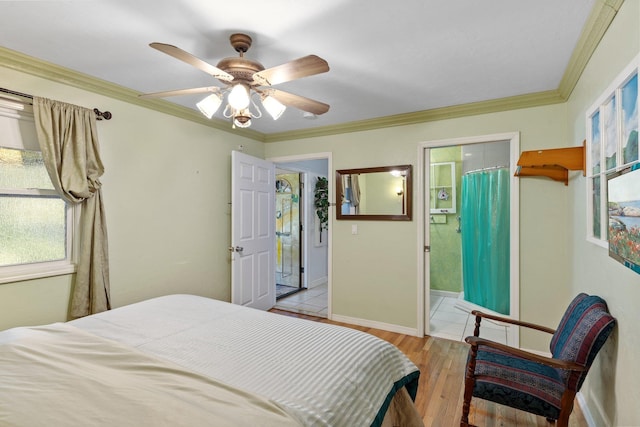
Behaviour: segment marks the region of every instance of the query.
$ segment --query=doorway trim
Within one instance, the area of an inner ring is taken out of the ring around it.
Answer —
[[[417,168],[417,204],[418,252],[417,292],[418,334],[422,336],[429,333],[429,313],[426,309],[430,307],[429,276],[429,263],[428,258],[425,254],[425,248],[429,243],[427,239],[425,223],[427,219],[426,207],[429,201],[426,195],[426,189],[429,184],[429,175],[424,172],[428,163],[425,155],[428,149],[450,146],[454,146],[503,141],[509,141],[510,151],[510,255],[510,317],[514,319],[520,319],[519,304],[519,279],[520,275],[519,254],[519,182],[515,176],[516,166],[520,152],[520,132],[514,132],[426,141],[418,143]],[[519,328],[511,327],[509,335],[509,344],[519,348]]]
[[[297,162],[311,160],[327,160],[328,197],[330,201],[333,200],[334,176],[333,177],[332,152],[321,152],[319,153],[312,153],[297,155],[272,157],[265,159],[275,164]],[[332,318],[332,235],[333,227],[331,222],[331,218],[335,218],[335,204],[330,203],[329,208],[329,217],[330,221],[327,233],[327,249],[328,253],[327,260],[327,317],[330,321]]]

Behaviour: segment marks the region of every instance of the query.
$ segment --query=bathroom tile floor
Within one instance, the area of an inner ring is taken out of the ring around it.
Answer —
[[[432,293],[430,296],[430,336],[458,341],[464,341],[465,337],[473,335],[473,331],[476,317],[456,306],[457,298],[445,296],[436,295]],[[508,339],[508,328],[491,321],[487,319],[483,319],[481,325],[480,336],[501,343],[506,344]]]
[[[296,293],[290,296],[285,297],[277,301],[276,302],[275,308],[281,309],[287,311],[310,315],[327,318],[328,302],[328,295],[327,284],[325,283]]]

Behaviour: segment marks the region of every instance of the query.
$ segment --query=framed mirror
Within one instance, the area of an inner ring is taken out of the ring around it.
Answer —
[[[412,217],[412,165],[400,165],[368,168],[336,170],[336,219],[389,220],[411,221]]]

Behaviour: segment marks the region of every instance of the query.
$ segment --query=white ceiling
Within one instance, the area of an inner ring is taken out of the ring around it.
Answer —
[[[268,134],[337,124],[557,89],[595,0],[400,0],[393,2],[386,0],[247,0],[236,2],[209,0],[97,0],[0,1],[0,43],[7,48],[144,93],[221,84],[211,76],[147,46],[151,41],[172,44],[214,65],[222,58],[238,56],[227,40],[232,32],[245,32],[254,39],[253,45],[246,56],[260,62],[267,68],[314,53],[328,61],[330,72],[282,84],[276,88],[331,104],[329,112],[312,120],[303,118],[301,111],[290,107],[277,122],[266,116],[253,122],[252,129]],[[202,95],[167,98],[172,102],[193,108]],[[9,81],[0,85],[12,89]]]

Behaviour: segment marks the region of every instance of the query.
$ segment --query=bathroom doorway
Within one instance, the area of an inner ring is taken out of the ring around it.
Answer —
[[[518,318],[518,188],[513,172],[519,149],[517,134],[425,142],[423,157],[424,236],[425,255],[424,270],[425,310],[425,330],[430,335],[459,341],[472,334],[474,321],[470,313],[473,308]],[[490,325],[489,338],[505,343],[518,342],[517,331],[502,325]]]

